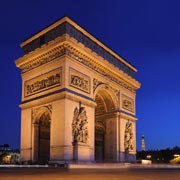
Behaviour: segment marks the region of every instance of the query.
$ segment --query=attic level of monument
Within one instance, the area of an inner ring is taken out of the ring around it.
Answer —
[[[130,76],[134,78],[135,78],[135,74],[137,71],[134,67],[106,46],[99,41],[86,31],[80,27],[67,17],[66,17],[62,19],[61,19],[38,33],[30,38],[26,40],[21,44],[24,54],[26,54],[36,49],[60,36],[64,35],[62,34],[67,34],[74,38],[79,42],[80,42],[93,51],[99,55]]]

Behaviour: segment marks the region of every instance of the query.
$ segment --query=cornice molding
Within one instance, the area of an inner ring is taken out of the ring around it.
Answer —
[[[68,42],[69,47],[75,52],[80,55],[87,59],[90,59],[88,60],[93,61],[98,64],[99,67],[102,67],[110,71],[111,74],[113,69],[113,74],[117,74],[115,75],[122,79],[121,77],[124,77],[125,81],[130,84],[136,89],[140,88],[141,84],[134,78],[133,78],[129,75],[111,63],[107,60],[97,54],[90,49],[85,46],[83,45],[85,44],[80,43],[75,39],[71,37],[67,34],[66,39]]]
[[[136,121],[138,119],[134,116],[136,115],[132,115],[123,111],[120,111],[119,114],[120,118],[121,118],[132,121]]]
[[[22,102],[23,103],[19,106],[21,109],[25,109],[33,107],[40,106],[44,104],[49,104],[55,101],[57,101],[61,100],[65,98],[70,100],[75,101],[76,101],[78,104],[80,100],[82,103],[83,104],[87,105],[91,107],[95,107],[96,105],[96,104],[93,99],[90,98],[86,96],[80,95],[82,94],[77,93],[74,91],[64,88],[65,89],[61,89],[55,92],[46,94],[41,96],[37,98],[30,99]]]
[[[84,52],[71,44],[70,42],[69,44],[67,44],[67,55],[73,59],[84,65],[94,71],[98,73],[105,78],[109,79],[109,80],[113,81],[119,85],[135,93],[136,89],[138,89],[139,88],[141,84],[138,81],[124,73],[124,72],[118,69],[111,64],[109,62],[108,65],[105,59],[103,59],[104,63],[101,61],[99,61],[99,58],[96,54],[96,59],[95,57],[93,58],[89,56],[84,54]],[[103,65],[106,64],[106,66]],[[124,81],[123,79],[124,77]]]
[[[49,42],[48,44],[44,45],[40,48],[34,49],[36,50],[29,52],[31,53],[25,54],[25,55],[21,57],[16,60],[15,61],[16,66],[21,69],[25,67],[28,63],[31,63],[39,60],[47,56],[49,57],[52,54],[56,51],[58,51],[62,46],[66,40],[66,34],[65,34],[62,36],[58,37],[54,40]]]
[[[16,61],[17,66],[22,69],[22,73],[25,73],[34,69],[40,66],[48,63],[54,61],[63,56],[67,56],[71,58],[72,58],[73,62],[75,60],[79,63],[87,67],[96,72],[105,78],[112,81],[125,88],[134,93],[140,86],[140,83],[122,71],[111,64],[101,57],[100,57],[94,53],[92,56],[88,49],[83,51],[82,52],[82,47],[78,47],[74,41],[74,39],[68,35],[67,35],[62,38],[58,38],[57,41],[52,42],[45,46],[40,49],[35,50],[35,51],[30,54],[24,56]],[[79,46],[82,46],[82,44],[79,44]],[[38,57],[37,54],[41,54]]]

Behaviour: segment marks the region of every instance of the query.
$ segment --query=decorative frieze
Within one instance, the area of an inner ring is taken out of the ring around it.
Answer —
[[[25,80],[24,87],[24,96],[25,98],[30,96],[41,92],[44,91],[48,90],[61,85],[62,79],[62,68],[58,68],[58,69],[53,70],[46,73],[42,75],[36,77],[30,80],[26,81]]]
[[[129,86],[118,78],[115,77],[112,73],[112,72],[104,68],[100,65],[89,59],[79,56],[79,55],[80,54],[76,53],[68,48],[66,51],[66,55],[70,56],[72,58],[77,61],[86,66],[92,70],[98,73],[104,77],[105,78],[109,79],[109,80],[114,82],[130,91],[134,93],[135,93],[135,89]]]
[[[127,96],[123,95],[122,96],[122,108],[129,111],[134,113],[134,100],[131,98]]]
[[[89,77],[86,75],[72,68],[70,68],[69,71],[69,85],[75,88],[85,92],[88,93],[90,93],[90,77]]]
[[[40,56],[34,59],[30,62],[29,62],[23,66],[22,71],[22,73],[24,73],[36,68],[40,66],[50,62],[66,54],[65,53],[66,50],[64,46],[59,46],[61,47],[56,48],[51,51],[47,53],[42,56]]]
[[[71,47],[67,45],[63,45],[55,49],[43,56],[41,56],[35,59],[29,63],[25,64],[22,69],[22,73],[28,72],[29,71],[42,65],[50,62],[64,55],[66,55],[72,58],[82,64],[86,66],[92,70],[98,73],[104,77],[105,78],[116,83],[121,86],[134,93],[135,93],[135,89],[130,86],[119,78],[112,74],[112,72],[103,67],[90,59],[90,58],[85,57],[74,51],[73,51]]]

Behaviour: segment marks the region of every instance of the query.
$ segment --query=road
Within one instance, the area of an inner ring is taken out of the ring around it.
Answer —
[[[180,169],[168,168],[133,168],[101,169],[67,169],[61,168],[48,167],[44,168],[0,168],[0,180],[60,180],[64,179],[69,180],[77,180],[75,179],[84,180],[119,180],[117,179],[124,180],[176,180],[180,179]]]

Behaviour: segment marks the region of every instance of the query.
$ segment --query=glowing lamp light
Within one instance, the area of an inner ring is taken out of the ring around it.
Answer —
[[[151,155],[147,155],[146,157],[147,159],[151,159]]]
[[[176,158],[180,156],[179,154],[174,154],[174,158]]]

